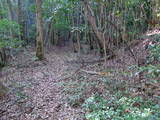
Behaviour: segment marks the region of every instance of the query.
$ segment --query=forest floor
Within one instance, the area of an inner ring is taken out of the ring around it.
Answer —
[[[111,60],[108,60],[106,64],[99,60],[94,54],[77,56],[77,53],[73,53],[70,49],[66,48],[61,48],[55,47],[45,53],[46,60],[40,61],[36,61],[34,49],[30,48],[21,49],[18,53],[14,58],[10,65],[6,66],[2,71],[2,75],[1,79],[9,89],[9,93],[0,103],[0,120],[84,120],[84,113],[79,104],[83,102],[85,98],[96,92],[103,94],[104,90],[104,85],[101,81],[108,78],[114,78],[113,85],[115,85],[117,81],[122,80],[126,80],[129,78],[121,75],[122,71],[125,73],[129,65],[135,64],[133,57],[129,51],[124,51],[124,49],[117,51],[117,57]],[[148,39],[142,40],[138,45],[134,46],[134,54],[139,58],[147,56],[147,51],[145,49],[144,43]],[[78,103],[75,97],[79,92],[74,91],[72,95],[72,91],[67,89],[76,88],[82,89],[83,95],[78,95]],[[67,95],[69,91],[73,98],[68,99]],[[98,83],[99,87],[95,87]],[[64,86],[67,88],[64,90]],[[123,88],[125,86],[120,86]]]
[[[61,108],[62,103],[63,105],[62,98],[62,91],[60,87],[55,83],[57,83],[66,77],[65,75],[69,73],[68,69],[76,69],[77,66],[72,65],[72,67],[70,63],[69,66],[66,61],[68,61],[71,59],[76,59],[74,53],[70,54],[69,50],[65,48],[61,49],[60,48],[56,48],[51,50],[52,52],[45,54],[46,60],[42,61],[36,61],[35,54],[34,50],[32,49],[24,49],[18,54],[20,55],[15,56],[13,63],[7,67],[4,68],[2,74],[2,80],[6,84],[10,91],[8,95],[4,100],[0,102],[0,120],[66,120],[73,116],[68,114],[74,114],[71,112],[75,112],[77,111],[73,111],[68,107],[66,105],[66,113],[63,109],[63,114],[59,113]],[[64,52],[67,51],[69,52]]]

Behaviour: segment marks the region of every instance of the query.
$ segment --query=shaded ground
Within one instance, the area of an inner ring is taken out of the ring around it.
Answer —
[[[64,91],[61,84],[61,87],[57,84],[70,83],[65,86],[71,89],[74,88],[73,95],[78,95],[79,91],[76,94],[75,88],[80,89],[84,96],[74,100],[79,102],[83,102],[85,97],[86,98],[91,95],[95,92],[99,92],[100,94],[104,94],[104,86],[103,82],[109,78],[110,80],[109,87],[110,91],[113,87],[113,93],[115,86],[120,88],[124,90],[125,86],[124,81],[129,80],[131,84],[138,80],[138,78],[132,78],[124,75],[127,71],[128,65],[137,64],[134,59],[133,56],[129,50],[121,49],[116,51],[116,58],[107,61],[106,65],[101,61],[97,61],[97,58],[94,54],[90,55],[84,55],[80,57],[76,54],[72,52],[67,48],[54,48],[47,53],[46,54],[46,60],[42,61],[36,61],[34,50],[31,48],[26,49],[22,49],[14,59],[10,65],[2,70],[2,75],[1,79],[9,89],[10,91],[6,98],[0,101],[0,120],[83,120],[83,110],[76,106],[79,104],[71,100],[70,102],[74,103],[71,108],[67,103],[67,92],[71,92],[66,90],[66,95],[64,95]],[[143,39],[140,39],[138,44],[135,46],[131,46],[137,59],[145,58],[148,54],[145,47],[149,43],[147,38]],[[100,71],[103,75],[89,74],[84,71]],[[122,86],[116,86],[117,81],[121,81]],[[94,83],[100,85],[97,87],[95,87]]]
[[[58,82],[62,79],[66,77],[65,75],[68,75],[67,70],[69,66],[68,66],[66,61],[72,59],[76,59],[76,55],[72,54],[70,54],[69,50],[64,48],[63,50],[57,48],[52,50],[53,51],[48,54],[46,54],[46,56],[47,60],[41,62],[39,61],[35,61],[36,57],[34,59],[35,53],[30,50],[25,50],[21,51],[15,61],[12,63],[12,67],[10,66],[7,67],[3,69],[2,78],[1,78],[10,90],[10,92],[7,98],[0,102],[0,120],[66,120],[74,116],[68,114],[72,114],[77,111],[75,111],[66,106],[62,101],[61,90],[56,84]],[[60,113],[58,112],[63,111],[63,113],[58,114]],[[70,68],[74,67],[75,66],[70,66]],[[65,112],[65,109],[68,109],[66,111],[68,112]],[[64,106],[66,108],[64,109],[63,108]]]

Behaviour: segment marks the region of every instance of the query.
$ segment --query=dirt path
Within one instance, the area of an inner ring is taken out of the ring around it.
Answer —
[[[71,109],[71,108],[64,104],[61,91],[61,88],[57,86],[57,83],[62,79],[66,77],[69,72],[68,69],[72,68],[73,67],[74,69],[74,65],[69,67],[66,62],[66,61],[72,59],[76,59],[76,57],[72,54],[74,53],[70,54],[69,53],[67,49],[65,50],[58,49],[54,50],[48,54],[46,54],[47,61],[39,62],[41,61],[35,61],[34,58],[35,53],[29,53],[32,51],[24,51],[17,57],[17,61],[14,62],[13,67],[4,68],[3,73],[2,81],[4,81],[10,90],[10,92],[7,98],[6,98],[2,101],[0,101],[0,120],[73,120],[71,119],[75,120],[73,114],[78,111],[76,109],[76,111]]]

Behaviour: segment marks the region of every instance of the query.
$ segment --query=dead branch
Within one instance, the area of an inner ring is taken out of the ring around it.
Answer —
[[[93,71],[81,70],[81,71],[86,73],[89,74],[94,75],[107,76],[111,76],[111,73],[109,72],[99,72]]]

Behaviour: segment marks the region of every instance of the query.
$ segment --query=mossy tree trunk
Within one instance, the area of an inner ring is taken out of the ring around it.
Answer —
[[[44,52],[43,37],[43,32],[42,17],[42,11],[41,7],[42,1],[40,0],[36,0],[36,22],[37,30],[36,45],[36,55],[39,59],[40,60],[44,59]]]

